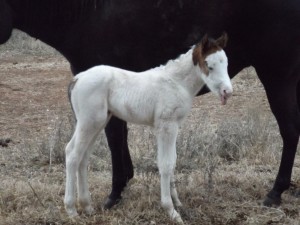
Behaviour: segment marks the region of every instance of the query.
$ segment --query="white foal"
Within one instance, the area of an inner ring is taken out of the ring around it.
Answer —
[[[201,42],[175,60],[169,61],[166,65],[138,73],[103,65],[94,67],[77,75],[70,86],[70,94],[71,102],[77,121],[76,128],[73,136],[66,148],[66,189],[64,201],[67,212],[70,216],[77,216],[75,205],[75,189],[76,177],[79,203],[88,214],[93,213],[87,179],[87,167],[91,147],[100,131],[105,127],[112,115],[129,122],[148,125],[154,127],[156,134],[158,150],[158,165],[161,178],[161,199],[162,205],[172,219],[178,222],[182,222],[181,217],[174,207],[173,202],[177,206],[181,205],[175,186],[174,172],[176,160],[176,142],[179,126],[190,111],[193,99],[202,87],[206,84],[211,91],[219,96],[224,105],[232,92],[232,86],[227,72],[228,60],[223,50],[228,40],[225,34],[216,40],[209,40],[206,35]]]

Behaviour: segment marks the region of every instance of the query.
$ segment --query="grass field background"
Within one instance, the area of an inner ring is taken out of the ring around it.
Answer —
[[[154,134],[151,128],[129,124],[129,146],[135,169],[135,177],[129,182],[120,204],[108,211],[102,211],[102,205],[111,188],[111,160],[105,136],[102,132],[96,143],[89,167],[89,181],[93,204],[97,212],[91,217],[83,215],[74,221],[67,217],[63,204],[65,181],[64,147],[69,140],[74,126],[74,122],[66,94],[67,86],[72,76],[67,61],[56,51],[38,40],[31,38],[23,33],[16,31],[8,43],[0,47],[0,140],[11,139],[7,147],[0,147],[0,225],[35,224],[125,224],[151,225],[156,224],[173,224],[160,206],[160,191],[159,176],[156,164],[156,147]],[[221,106],[218,99],[210,93],[196,98],[190,115],[181,128],[177,142],[178,157],[176,171],[178,193],[183,205],[179,210],[186,224],[203,225],[283,224],[290,225],[300,224],[300,200],[293,195],[300,185],[300,171],[299,152],[297,155],[293,173],[293,181],[290,189],[283,194],[282,206],[275,208],[267,208],[260,205],[265,195],[271,189],[279,167],[282,143],[276,122],[269,108],[263,87],[256,76],[254,68],[245,68],[233,81],[234,94],[226,106]]]

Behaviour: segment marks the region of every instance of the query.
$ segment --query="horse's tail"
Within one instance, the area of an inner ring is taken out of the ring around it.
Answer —
[[[72,110],[75,120],[75,122],[77,121],[75,111],[74,113],[74,109],[71,97],[72,91],[78,79],[74,78],[69,84],[68,87],[68,97]]]

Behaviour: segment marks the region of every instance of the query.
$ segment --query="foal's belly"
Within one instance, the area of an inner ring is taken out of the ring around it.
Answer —
[[[133,96],[130,98],[121,98],[113,100],[108,102],[108,110],[115,116],[125,121],[137,124],[152,125],[153,125],[154,117],[155,102],[153,98],[151,98],[144,96]]]

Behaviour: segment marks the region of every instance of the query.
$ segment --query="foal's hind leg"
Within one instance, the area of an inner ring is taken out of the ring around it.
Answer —
[[[81,162],[80,163],[78,173],[77,183],[78,193],[78,199],[80,206],[84,209],[85,213],[89,214],[90,216],[94,211],[94,210],[91,204],[91,196],[89,190],[87,175],[87,172],[90,154],[91,154],[93,145],[100,132],[101,132],[109,120],[111,116],[107,116],[106,121],[105,119],[105,115],[103,115],[103,118],[98,123],[97,127],[99,128],[95,135],[91,141],[88,147],[88,149],[85,153]]]
[[[172,200],[170,190],[171,190],[170,186],[171,178],[173,175],[173,170],[175,169],[176,159],[176,139],[178,132],[178,124],[174,123],[166,122],[167,123],[158,124],[157,128],[156,126],[157,132],[158,156],[158,164],[159,170],[161,177],[161,202],[163,207],[167,212],[170,217],[177,222],[182,222],[181,216],[179,214],[175,209]],[[175,193],[172,187],[172,194],[177,197],[177,192]]]
[[[67,144],[65,152],[66,152],[66,183],[64,201],[65,208],[69,216],[73,217],[78,215],[75,206],[75,185],[76,173],[75,175],[73,171],[77,171],[76,170],[77,165],[71,165],[71,159],[70,155],[74,148],[76,137],[76,130],[72,138],[68,144]],[[76,163],[75,161],[73,164]]]
[[[84,209],[89,213],[92,211],[91,202],[88,190],[87,179],[87,168],[88,160],[89,152],[88,154],[89,147],[93,142],[99,131],[104,124],[107,118],[106,114],[104,118],[85,115],[85,117],[83,118],[77,118],[77,123],[74,135],[73,136],[66,149],[66,186],[65,197],[64,201],[66,210],[69,216],[76,216],[77,212],[75,206],[75,193],[76,173],[78,177],[78,195],[80,203],[83,204]],[[88,119],[86,122],[84,118]]]
[[[78,171],[77,176],[77,183],[78,197],[78,201],[80,205],[84,210],[87,214],[91,215],[94,211],[94,210],[91,204],[91,196],[89,190],[88,180],[87,177],[89,158],[92,151],[91,147],[92,148],[96,138],[99,135],[96,135],[90,143],[87,150],[84,155],[82,161],[80,162]]]
[[[80,164],[86,152],[91,141],[91,139],[94,135],[89,130],[88,126],[81,126],[80,121],[78,121],[74,135],[69,143],[66,148],[66,183],[65,196],[64,201],[66,210],[69,216],[73,217],[78,215],[75,206],[75,192],[76,180],[78,173]]]
[[[175,205],[176,206],[182,206],[182,204],[178,197],[178,194],[176,188],[176,183],[175,185],[176,180],[174,174],[174,170],[172,176],[171,174],[171,178],[170,185],[171,195],[173,202]]]

